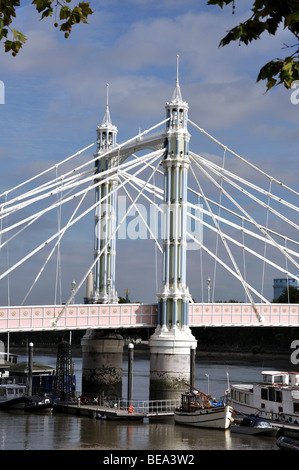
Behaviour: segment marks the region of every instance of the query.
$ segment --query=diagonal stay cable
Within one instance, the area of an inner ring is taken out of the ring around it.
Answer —
[[[71,222],[78,211],[85,198],[87,194],[88,190],[86,188],[86,190],[72,214],[67,225],[61,230],[60,229],[60,234],[58,239],[55,244],[48,256],[42,267],[38,273],[31,286],[24,298],[21,304],[22,305],[24,305],[24,303],[28,297],[32,290],[35,285],[40,277],[46,266],[53,254],[57,246],[66,232],[69,222]]]
[[[222,148],[227,150],[229,152],[234,156],[239,159],[258,172],[270,179],[271,179],[280,186],[298,196],[299,196],[299,193],[292,188],[286,185],[272,176],[268,174],[250,162],[248,161],[243,157],[242,157],[222,143],[216,139],[203,129],[201,128],[190,120],[188,118],[188,122],[206,136],[213,141]]]
[[[66,309],[73,300],[73,299],[87,278],[89,274],[93,269],[96,264],[104,251],[109,244],[111,240],[116,234],[122,224],[126,218],[132,207],[130,206],[116,228],[114,230],[106,243],[100,252],[95,258],[91,266],[74,291],[71,296],[57,316],[54,320],[52,326],[56,326],[59,319],[62,316]],[[145,181],[144,185],[141,191],[137,195],[134,200],[134,203],[136,203],[143,191],[146,186],[152,177],[154,173],[152,173],[149,177],[147,181]],[[156,169],[161,164],[159,159]],[[154,161],[161,156],[159,155],[155,157]]]
[[[222,205],[221,208],[228,213],[239,219],[244,223],[245,222],[251,225],[255,225],[254,222],[242,215]],[[273,230],[273,229],[268,228],[267,231],[277,237],[292,243],[292,244],[299,245],[299,241],[290,238]],[[199,192],[194,190],[193,188],[189,188],[189,191],[201,198],[202,195]],[[219,206],[218,202],[217,202],[207,197],[206,198],[209,202],[217,207]],[[244,228],[244,231],[250,234],[259,238],[257,234],[255,234]],[[228,219],[220,218],[219,220],[223,221],[226,223],[230,223]],[[240,227],[235,224],[231,223],[231,225],[240,230]],[[202,212],[209,215],[209,212],[202,208]],[[271,243],[271,241],[267,239],[267,243]],[[293,252],[297,257],[298,253]],[[262,226],[262,228],[266,230],[266,227]],[[293,251],[289,250],[290,254]],[[219,217],[216,214],[215,217]],[[264,240],[264,237],[261,238]]]
[[[261,255],[254,250],[241,243],[234,238],[224,233],[223,232],[223,236],[237,246],[243,249],[255,257],[256,257],[280,271],[284,274],[288,275],[295,279],[299,280],[298,276],[290,272],[285,268],[282,267],[270,260],[264,256]],[[217,232],[217,228],[212,226],[212,225],[199,218],[195,215],[191,213],[188,212],[188,216],[201,223],[212,231]]]
[[[202,156],[190,151],[190,154],[199,158],[204,165],[209,167],[214,168],[220,172],[221,174],[226,175],[232,178],[262,194],[274,200],[279,203],[288,207],[298,212],[299,212],[298,206],[293,204],[279,196],[276,195],[271,191],[264,189],[232,172],[222,167]],[[269,183],[272,187],[273,179],[274,178],[270,177],[266,179],[271,182]]]
[[[192,152],[189,152],[193,157],[198,160],[206,166],[215,174],[218,176],[220,176],[231,185],[247,196],[252,199],[260,205],[276,215],[286,222],[291,225],[298,230],[299,226],[291,220],[286,217],[278,211],[273,208],[259,199],[243,188],[222,174],[220,167],[217,168],[220,170],[217,170],[215,165],[209,165],[207,160],[203,163],[202,157]],[[298,212],[299,208],[294,206],[291,208],[295,208]],[[270,196],[270,192],[267,192],[267,195]]]
[[[57,207],[57,201],[55,203],[36,213],[23,219],[8,227],[3,229],[1,233],[5,233],[23,224],[37,216],[42,215]],[[143,161],[151,157],[151,155],[159,154],[162,150],[158,150],[142,157],[140,157],[138,161],[126,162],[122,163],[121,167],[124,168],[131,169],[143,163]],[[115,168],[111,168],[100,173],[102,177],[107,176],[106,180],[102,180],[95,182],[93,186],[88,189],[91,190],[102,184],[106,181],[111,177],[110,175],[115,173]],[[86,189],[83,189],[71,196],[62,200],[61,204],[64,204],[70,201],[84,193]],[[94,174],[88,178],[86,178],[86,182],[88,182],[92,179],[95,179]],[[57,188],[57,191],[53,192],[54,196],[60,188]],[[68,190],[70,187],[68,185]]]
[[[1,207],[1,212],[4,217],[4,214],[10,215],[19,210],[21,210],[34,203],[58,193],[62,190],[66,190],[70,187],[76,187],[76,185],[84,184],[86,181],[84,177],[95,174],[94,167],[92,170],[86,171],[79,174],[69,176],[68,178],[64,178],[64,175],[58,177],[51,181],[40,186],[34,190],[24,193],[21,197],[17,197],[8,201],[5,205],[5,208],[3,203]],[[45,190],[49,191],[40,196],[35,196]],[[30,197],[31,199],[24,200]],[[14,203],[16,203],[12,206],[9,206]]]
[[[227,270],[235,277],[239,280],[242,281],[242,275],[241,277],[232,269],[211,251],[203,244],[198,240],[190,233],[188,231],[188,236],[196,243],[213,258]],[[244,280],[243,281],[247,290],[250,290],[255,294],[265,303],[269,304],[270,302],[265,298],[257,291]],[[258,313],[254,303],[252,305],[254,309],[256,315],[259,321],[262,321],[262,319]]]
[[[79,155],[90,148],[95,145],[96,142],[93,142],[93,143],[87,146],[81,150],[70,156],[58,163],[52,166],[38,174],[25,181],[14,187],[9,190],[5,191],[5,192],[0,194],[0,198],[1,197],[21,187],[38,178],[55,169],[56,169],[56,167],[61,165],[65,163],[75,157]]]
[[[109,154],[126,150],[126,146],[134,142],[138,142],[142,141],[142,137],[163,124],[167,122],[170,118],[167,118],[162,121],[147,129],[142,132],[139,132],[138,134],[124,142],[113,147],[112,147],[102,154],[95,155],[92,160],[90,160],[65,173],[63,176],[65,177],[70,175],[79,170],[80,170],[88,165],[93,164],[97,161],[110,155]],[[95,144],[93,143],[75,154],[69,157],[60,163],[54,165],[48,169],[35,176],[24,182],[12,189],[7,191],[0,195],[0,197],[7,194],[12,191],[18,188],[56,168],[70,159],[79,154],[83,152]],[[0,208],[2,207],[0,203]]]
[[[197,178],[191,165],[191,171],[197,184],[199,188],[202,193],[206,206],[207,206],[213,220],[214,225],[216,226],[222,241],[224,245],[229,256],[242,284],[245,291],[251,303],[257,317],[261,323],[262,319],[256,308],[254,301],[249,290],[248,289],[247,285],[244,280],[242,275],[236,262],[232,254],[224,237],[217,221],[212,211],[208,202],[205,197],[205,195]],[[190,159],[194,160],[192,157]]]
[[[11,267],[4,272],[0,276],[0,280],[7,275],[16,268],[44,247],[59,235],[61,231],[56,233],[49,238],[30,253],[25,256]],[[78,217],[67,224],[67,228],[68,228],[78,222],[79,220],[105,200],[109,196],[104,196],[103,198],[91,206],[86,210]],[[161,156],[161,149],[159,152],[157,151],[150,154],[150,158],[154,158],[152,159],[155,160]],[[135,172],[138,173],[143,171],[143,167]],[[142,162],[145,157],[141,157],[141,164]],[[113,190],[116,191],[117,189]]]
[[[119,150],[130,143],[138,140],[139,141],[142,137],[163,124],[167,122],[170,118],[167,118],[162,121],[147,129],[142,132],[139,132],[138,134],[124,142],[113,147],[103,154],[93,157],[93,159],[80,165],[74,170],[69,171],[65,175],[70,174],[84,167],[93,163],[99,159],[104,157],[108,155],[116,150]],[[50,167],[38,174],[34,176],[12,188],[1,193],[0,197],[6,196],[11,192],[33,181],[38,178],[55,169],[59,166],[67,162],[77,156],[81,154],[96,144],[94,141],[93,143],[80,150],[74,154],[68,157],[60,162],[56,163]]]
[[[214,214],[214,217],[221,222],[237,230],[255,238],[260,241],[267,243],[268,245],[275,246],[272,241],[257,233],[245,228],[243,225],[241,226],[227,219],[220,217],[216,214]],[[293,256],[299,257],[299,253],[292,250],[282,245],[279,245],[283,248]],[[275,232],[275,235],[285,240],[290,241],[296,244],[299,244],[299,242],[294,241],[289,239],[281,234]],[[204,214],[210,216],[209,211],[202,208],[201,211]],[[192,208],[197,209],[198,207],[193,204],[189,203],[187,204]],[[187,215],[191,216],[191,212]],[[245,220],[241,218],[242,222]]]
[[[289,253],[276,242],[263,227],[254,220],[254,218],[249,215],[243,208],[228,192],[223,189],[224,194],[236,205],[240,211],[246,215],[246,217],[250,218],[254,224],[265,236],[265,237],[270,239],[279,251],[283,253],[286,257],[288,257],[291,262],[299,268],[299,264],[291,257]],[[197,166],[213,183],[215,185],[218,187],[219,185],[211,176],[199,163],[196,159],[193,158],[193,160]]]
[[[163,250],[160,245],[156,237],[149,226],[145,220],[138,207],[134,201],[126,187],[124,185],[124,189],[126,193],[130,200],[131,200],[132,204],[131,209],[133,205],[135,208],[142,220],[145,226],[151,235],[155,242],[161,253],[163,253]]]

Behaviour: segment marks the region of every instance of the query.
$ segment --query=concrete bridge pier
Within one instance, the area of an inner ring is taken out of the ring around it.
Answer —
[[[184,331],[175,327],[169,330],[163,330],[159,327],[149,340],[150,348],[150,400],[175,399],[180,398],[181,394],[186,390],[192,379],[190,372],[191,368],[190,357],[190,350],[196,348],[197,342],[189,329]]]
[[[93,393],[97,395],[113,396],[122,397],[122,373],[123,351],[124,340],[120,334],[107,330],[88,330],[81,341],[82,349],[82,393]]]

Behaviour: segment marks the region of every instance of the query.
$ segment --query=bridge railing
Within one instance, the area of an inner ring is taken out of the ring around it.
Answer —
[[[70,305],[66,307],[60,305],[54,306],[28,306],[0,307],[0,331],[24,331],[80,329],[97,328],[119,328],[156,327],[157,323],[157,304],[131,304],[111,304],[107,305],[91,304],[82,304]],[[58,317],[57,324],[55,322]]]
[[[255,304],[256,311],[263,321],[259,322],[257,315],[252,305],[247,303],[216,303],[198,304],[194,303],[189,305],[189,327],[212,326],[258,326],[262,325],[269,326],[299,326],[299,304],[280,304],[276,303],[270,304]]]
[[[111,304],[107,305],[89,304],[78,304],[66,306],[26,306],[0,307],[0,332],[13,331],[72,330],[78,329],[118,328],[155,328],[157,324],[157,304]],[[258,313],[263,319],[262,323],[259,322],[255,311],[251,304],[235,303],[194,303],[189,305],[189,327],[214,326],[299,326],[299,304],[256,304],[255,307]]]

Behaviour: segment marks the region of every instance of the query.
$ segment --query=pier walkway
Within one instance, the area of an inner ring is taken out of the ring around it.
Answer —
[[[74,402],[63,402],[61,401],[56,404],[54,410],[58,412],[67,413],[101,419],[120,420],[141,420],[145,418],[162,417],[166,417],[173,416],[175,408],[180,405],[181,399],[170,399],[168,400],[150,400],[146,401],[142,400],[131,400],[129,405],[127,401],[122,400],[115,402],[114,406],[88,403]]]

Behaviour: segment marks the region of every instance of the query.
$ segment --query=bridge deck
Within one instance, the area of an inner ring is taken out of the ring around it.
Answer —
[[[77,304],[66,307],[61,306],[26,306],[0,307],[0,332],[27,331],[72,330],[79,329],[99,329],[146,328],[157,327],[157,304],[113,304],[107,305]],[[251,304],[235,303],[219,303],[209,304],[195,303],[189,305],[189,327],[246,326],[299,326],[299,304],[255,304],[258,313],[263,317],[263,323],[259,322]]]

